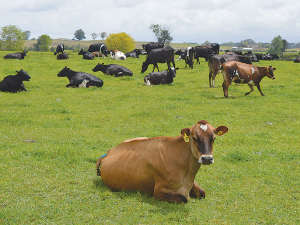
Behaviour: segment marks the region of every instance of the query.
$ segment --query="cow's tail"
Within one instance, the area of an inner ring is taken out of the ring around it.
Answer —
[[[105,155],[100,156],[100,159],[99,157],[96,163],[96,167],[97,175],[100,176],[101,176],[100,165],[101,165],[101,161],[105,158],[107,154],[103,154]]]

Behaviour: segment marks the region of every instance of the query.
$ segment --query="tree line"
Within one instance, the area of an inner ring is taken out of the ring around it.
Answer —
[[[20,50],[24,48],[25,40],[29,39],[31,32],[27,30],[23,31],[15,25],[9,25],[1,28],[0,33],[0,50],[6,50],[11,51]],[[95,40],[99,35],[102,39],[106,38],[106,43],[108,46],[108,48],[122,50],[125,52],[134,50],[135,42],[131,36],[123,32],[122,33],[106,35],[108,34],[105,32],[98,33],[100,34],[94,33],[91,34],[93,40]],[[173,39],[171,35],[171,29],[169,26],[156,24],[152,24],[148,27],[153,33],[158,43],[163,43],[167,48]],[[268,48],[267,53],[283,55],[283,52],[289,47],[289,43],[279,35],[274,38],[270,44],[257,43],[258,46]],[[37,43],[33,44],[34,48],[31,50],[38,51],[51,51],[52,40],[49,35],[44,34],[37,39]],[[73,40],[81,40],[86,39],[85,32],[81,29],[79,29],[74,32],[74,36]],[[253,40],[247,39],[238,44],[240,47],[246,47],[250,44],[256,44]],[[222,45],[232,46],[236,46],[236,44],[232,42],[224,43]],[[211,44],[207,40],[203,45]]]

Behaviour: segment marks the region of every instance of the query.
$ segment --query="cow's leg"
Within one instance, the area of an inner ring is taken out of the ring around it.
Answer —
[[[257,88],[260,92],[262,96],[266,96],[262,93],[260,86],[260,84],[258,83],[256,83]]]
[[[205,198],[205,192],[194,180],[192,188],[190,191],[190,195],[191,197],[200,198]]]
[[[222,86],[223,88],[224,95],[227,99],[228,97],[228,87],[229,85],[224,81]]]
[[[250,88],[251,89],[249,93],[248,91],[245,95],[247,96],[248,95],[254,90],[253,85],[249,84],[248,85]],[[260,90],[260,89],[259,88],[259,90]]]
[[[182,202],[187,203],[187,198],[181,194],[177,193],[178,192],[173,192],[169,190],[164,190],[166,191],[155,191],[153,197],[159,200],[162,200],[170,202],[175,202],[180,203]]]

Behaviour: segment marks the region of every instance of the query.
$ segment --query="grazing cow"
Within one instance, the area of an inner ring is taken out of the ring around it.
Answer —
[[[143,54],[141,53],[143,52],[139,49],[134,49],[133,51],[126,53],[125,54],[126,58],[127,57],[139,58],[139,55]]]
[[[65,51],[64,53],[57,54],[57,59],[68,59],[68,55]]]
[[[149,53],[152,49],[163,48],[164,48],[164,44],[162,43],[154,43],[150,42],[152,43],[144,44],[142,45],[143,49],[147,52],[148,55]]]
[[[126,60],[126,57],[124,53],[119,51],[114,52],[113,54],[112,50],[110,53],[111,59],[118,60]]]
[[[252,63],[251,59],[247,56],[242,56],[235,54],[223,54],[221,55],[212,55],[210,56],[208,61],[209,73],[209,83],[210,87],[215,87],[215,79],[217,74],[220,73],[221,73],[221,67],[222,63],[230,61],[237,61],[249,64],[253,64]],[[212,79],[212,83],[211,81]]]
[[[105,63],[100,64],[99,62],[92,70],[94,72],[100,71],[107,75],[113,75],[117,77],[126,76],[132,76],[133,74],[134,73],[125,67],[120,65],[113,64],[105,65],[103,64]]]
[[[246,82],[252,91],[246,93],[245,95],[249,95],[254,89],[253,86],[255,85],[260,92],[263,97],[264,95],[260,88],[260,81],[266,76],[272,79],[275,79],[273,72],[277,68],[272,68],[272,66],[266,67],[260,67],[255,65],[251,65],[239,62],[231,61],[222,64],[223,80],[223,89],[224,95],[227,99],[228,97],[228,87],[232,82],[245,84]]]
[[[96,44],[91,44],[88,49],[88,52],[95,52],[97,51],[103,54],[104,56],[102,57],[107,56],[105,57],[109,56],[107,54],[107,46],[103,43],[94,43]]]
[[[94,75],[82,72],[76,72],[72,70],[69,68],[65,67],[56,75],[59,77],[66,77],[69,79],[70,83],[65,86],[68,87],[77,87],[85,81],[83,80],[87,80],[86,87],[94,86],[101,87],[103,86],[103,81],[95,76]]]
[[[185,64],[185,68],[186,68],[188,64],[190,68],[193,69],[194,61],[195,48],[193,47],[189,47],[185,50],[184,54]]]
[[[170,84],[173,83],[173,79],[176,75],[176,70],[178,70],[178,68],[171,67],[171,68],[166,71],[158,72],[151,73],[144,77],[144,80],[145,84],[150,85],[166,84]]]
[[[206,61],[208,61],[209,56],[214,52],[212,47],[210,46],[198,46],[194,47],[195,49],[195,57],[194,57],[197,61],[196,65],[197,64],[200,64],[199,57],[205,58]]]
[[[220,126],[215,128],[206,121],[202,120],[190,128],[185,128],[181,130],[181,135],[176,137],[135,138],[124,142],[111,149],[97,160],[96,165],[97,175],[102,177],[103,183],[113,190],[138,190],[144,193],[150,193],[155,199],[178,203],[182,202],[186,203],[190,197],[201,198],[205,198],[205,192],[194,180],[197,173],[201,165],[209,165],[213,163],[214,159],[212,154],[213,150],[214,139],[218,136],[225,134],[229,129],[225,126]]]
[[[4,78],[0,83],[0,91],[7,92],[11,92],[16,93],[19,91],[28,91],[25,87],[23,81],[30,81],[31,77],[31,76],[27,74],[27,72],[22,69],[19,71],[15,71],[18,73],[15,75],[9,75],[5,77]]]
[[[300,56],[299,56],[294,59],[294,63],[299,63],[300,61]]]
[[[94,59],[94,57],[92,53],[88,52],[87,52],[83,55],[83,59],[90,60]]]
[[[174,50],[171,48],[157,48],[159,49],[154,49],[149,52],[145,62],[143,62],[142,67],[141,73],[144,73],[148,68],[149,64],[153,64],[154,65],[152,73],[153,72],[154,72],[155,67],[157,67],[158,72],[159,70],[157,63],[167,63],[169,69],[171,67],[170,64],[172,61],[174,69],[175,67],[174,54]]]
[[[62,43],[58,44],[58,45],[55,52],[54,51],[54,55],[61,53],[65,52],[64,51],[64,44],[60,44]]]
[[[78,54],[79,55],[83,55],[87,53],[87,51],[85,51],[82,49],[81,49]]]
[[[23,51],[21,52],[15,53],[11,53],[4,56],[4,59],[24,59],[24,58],[27,54],[28,51]]]

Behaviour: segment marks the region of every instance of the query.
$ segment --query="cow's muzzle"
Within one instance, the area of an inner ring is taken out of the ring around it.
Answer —
[[[204,165],[209,165],[215,162],[214,161],[214,160],[212,155],[202,155],[199,160],[198,162]]]

